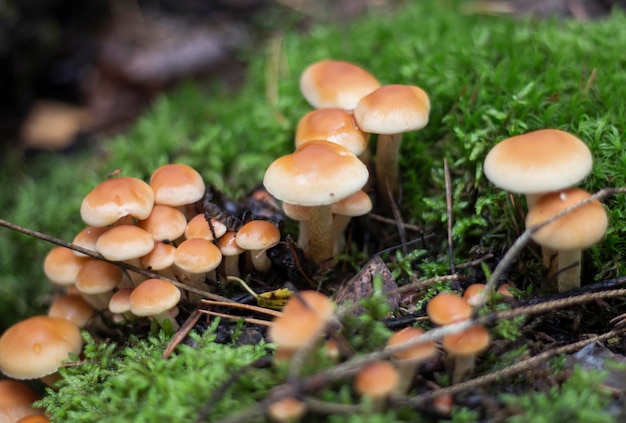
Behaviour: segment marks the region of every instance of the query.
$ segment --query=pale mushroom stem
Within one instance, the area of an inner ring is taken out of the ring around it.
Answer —
[[[467,354],[465,355],[456,355],[454,358],[454,368],[453,372],[452,383],[454,384],[458,383],[462,381],[469,375],[473,372],[475,365],[476,354]]]
[[[316,263],[320,263],[325,260],[329,259],[333,257],[334,242],[333,231],[333,218],[330,204],[329,205],[316,206],[311,208],[311,214],[309,236],[309,257]]]
[[[399,155],[403,133],[397,134],[379,134],[378,137],[376,151],[376,168],[377,189],[381,203],[386,211],[391,211],[392,199],[397,200],[400,192],[399,171]]]
[[[543,266],[546,270],[548,275],[554,274],[558,269],[558,256],[557,258],[558,251],[549,247],[541,246]],[[526,198],[527,210],[531,210],[537,202],[543,195],[548,194],[547,192],[542,192],[540,193],[526,194]]]
[[[266,249],[261,249],[259,250],[250,250],[250,254],[252,265],[257,272],[263,273],[267,273],[271,268],[271,262],[266,253]]]
[[[345,247],[346,243],[345,231],[347,228],[352,218],[351,216],[347,216],[343,215],[335,214],[333,218],[334,249],[333,250],[335,256],[341,253]]]
[[[559,251],[557,259],[558,264],[557,285],[559,293],[566,292],[581,286],[581,278],[580,274],[581,270],[581,250],[569,250],[565,251]]]
[[[299,222],[298,241],[298,245],[303,251],[306,256],[309,256],[309,250],[310,228],[310,220],[301,220]]]
[[[167,321],[171,327],[174,332],[178,330],[180,326],[175,319],[171,314],[171,310],[167,310],[157,314],[149,316],[149,318],[157,321],[162,328],[165,328],[166,322]]]

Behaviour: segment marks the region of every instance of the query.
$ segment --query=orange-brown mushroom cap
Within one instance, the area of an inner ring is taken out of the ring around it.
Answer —
[[[470,317],[471,313],[471,306],[462,298],[449,292],[441,292],[431,299],[427,305],[427,313],[432,322],[438,325],[446,325],[464,320]]]
[[[82,349],[83,341],[78,327],[70,321],[62,318],[43,316],[34,316],[13,325],[0,337],[0,370],[8,376],[17,379],[33,379],[42,377],[56,372],[63,362],[69,358],[69,354],[78,355]]]

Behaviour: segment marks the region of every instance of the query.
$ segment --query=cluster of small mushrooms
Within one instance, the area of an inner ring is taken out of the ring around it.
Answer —
[[[112,322],[127,322],[146,317],[177,330],[176,316],[181,298],[193,303],[227,276],[239,276],[244,272],[267,273],[271,266],[265,252],[282,239],[276,224],[267,219],[254,219],[234,229],[204,212],[201,205],[207,189],[200,173],[185,164],[167,164],[155,170],[148,182],[132,177],[113,177],[102,182],[85,197],[79,210],[86,227],[72,240],[75,245],[97,253],[102,260],[65,247],[54,247],[43,262],[46,276],[66,292],[54,301],[47,316],[34,316],[9,328],[0,339],[0,370],[11,379],[43,378],[48,384],[55,380],[58,368],[70,354],[79,355],[83,344],[80,331],[96,313],[108,313]],[[267,169],[263,182],[268,192],[281,203],[285,215],[299,222],[298,244],[308,259],[317,264],[330,260],[345,246],[344,232],[351,217],[367,214],[372,208],[369,184],[374,183],[381,206],[386,211],[399,196],[398,158],[402,133],[423,128],[428,122],[430,103],[427,95],[420,87],[395,84],[382,86],[374,76],[352,63],[325,59],[306,68],[300,79],[302,95],[316,109],[306,114],[297,125],[295,151],[272,162]],[[567,132],[547,129],[514,137],[497,144],[485,159],[484,172],[491,182],[511,192],[526,194],[528,206],[527,225],[532,226],[590,195],[571,186],[582,180],[591,168],[591,154],[585,144]],[[377,403],[394,394],[406,392],[414,382],[415,366],[444,352],[453,359],[453,381],[460,381],[472,371],[475,356],[489,346],[489,331],[478,324],[464,331],[444,337],[439,348],[433,340],[397,350],[387,359],[364,366],[355,377],[355,390]],[[268,330],[269,339],[277,345],[276,361],[287,361],[303,348],[322,341],[332,359],[340,360],[342,349],[327,332],[336,316],[333,300],[316,291],[302,291],[292,296]],[[543,246],[546,265],[558,274],[559,290],[571,289],[577,284],[580,250],[601,239],[607,225],[606,212],[596,200],[533,233],[533,239]],[[435,327],[469,319],[477,294],[485,286],[478,284],[467,289],[463,297],[442,292],[428,302],[427,314]],[[291,397],[275,402],[267,411],[277,421],[291,421],[305,413],[305,404]],[[394,334],[388,341],[388,349],[425,334],[424,330],[408,327]],[[374,163],[375,178],[370,179],[369,134],[378,134]],[[18,415],[7,411],[0,394],[0,421],[16,421]],[[146,269],[164,278],[150,278],[118,264],[122,263]],[[20,385],[12,391],[27,390],[17,380],[0,380],[0,392],[7,383]],[[42,412],[27,405],[19,413],[19,417]],[[192,288],[182,291],[171,279]],[[498,292],[511,296],[503,286]]]

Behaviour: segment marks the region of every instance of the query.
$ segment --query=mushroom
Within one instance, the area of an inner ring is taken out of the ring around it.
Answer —
[[[171,310],[175,308],[180,300],[181,294],[179,289],[175,285],[168,281],[159,279],[147,279],[133,289],[130,295],[131,312],[137,316],[145,316],[157,321],[161,327],[165,327],[167,321],[174,332],[178,330],[179,326],[175,319],[170,314]]]
[[[379,408],[383,406],[386,399],[398,391],[400,376],[399,372],[393,364],[384,360],[378,360],[364,365],[356,374],[354,380],[354,388],[360,395],[371,400],[374,406]]]
[[[274,319],[268,330],[268,335],[271,341],[275,343],[277,347],[289,351],[293,351],[301,348],[314,337],[320,336],[321,332],[324,328],[327,321],[333,316],[335,307],[333,302],[326,296],[316,291],[308,290],[300,292],[289,299],[283,309],[282,314]]]
[[[40,399],[40,395],[36,392],[27,384],[21,381],[6,379],[0,380],[0,422],[13,423],[24,417],[35,414],[39,415],[43,414],[43,410],[33,407],[32,404],[36,401]]]
[[[465,330],[454,334],[445,335],[442,340],[442,347],[454,358],[453,383],[460,382],[465,377],[472,372],[475,365],[475,361],[476,355],[485,350],[489,345],[490,341],[490,337],[489,333],[485,327],[481,325],[475,325]]]
[[[190,286],[200,290],[206,290],[206,286],[205,281],[207,277],[212,280],[216,280],[215,270],[220,264],[222,260],[222,255],[218,247],[210,241],[203,238],[191,238],[182,242],[176,249],[174,253],[174,271],[180,281]],[[198,302],[201,298],[199,294],[189,293],[189,298],[191,302]]]
[[[273,402],[268,406],[267,411],[269,417],[274,421],[281,423],[290,423],[299,421],[305,414],[307,409],[306,403],[292,396],[289,396]]]
[[[360,100],[354,111],[354,117],[359,127],[366,132],[378,134],[375,163],[377,187],[383,205],[388,212],[391,208],[391,201],[397,199],[400,191],[399,170],[399,160],[401,141],[404,132],[418,130],[424,127],[428,123],[430,108],[430,99],[424,90],[416,86],[391,84],[382,86]]]
[[[342,145],[360,157],[367,149],[370,135],[359,129],[352,114],[343,109],[337,108],[328,108],[315,110],[308,113],[300,119],[296,130],[295,141],[295,147],[297,148],[304,143],[313,140],[318,140],[322,139]]]
[[[44,274],[55,284],[67,286],[75,283],[76,276],[83,264],[92,259],[86,256],[80,257],[74,254],[73,250],[65,247],[57,246],[50,250],[45,257],[43,266]]]
[[[243,225],[236,234],[235,239],[236,245],[242,249],[250,251],[250,255],[253,267],[256,271],[263,273],[269,271],[271,264],[265,250],[274,246],[280,241],[280,231],[274,224],[266,220],[253,220]]]
[[[156,169],[152,174],[150,178],[149,185],[153,189],[155,198],[155,204],[167,205],[174,207],[181,207],[194,204],[204,197],[206,187],[201,175],[196,170],[189,166],[184,164],[166,164]],[[188,210],[182,210],[185,216],[189,216]]]
[[[68,359],[70,354],[77,355],[82,351],[83,341],[78,326],[66,319],[46,316],[35,316],[19,322],[8,328],[0,338],[0,371],[13,379],[36,379],[51,375],[57,371],[64,361]]]
[[[427,341],[402,350],[392,354],[395,364],[399,371],[398,393],[403,393],[407,392],[410,386],[418,364],[431,357],[437,353],[437,348],[434,341]],[[386,346],[391,347],[397,346],[422,336],[425,332],[419,328],[407,327],[394,333],[387,341]]]
[[[220,221],[214,218],[210,218],[210,225],[204,214],[200,213],[191,218],[187,224],[184,234],[185,238],[189,239],[192,238],[203,238],[212,241],[221,237],[227,232],[227,227]]]
[[[80,209],[81,218],[87,225],[101,227],[113,224],[121,218],[129,215],[138,219],[145,219],[150,215],[154,202],[154,192],[147,183],[140,179],[131,177],[123,177],[106,180],[100,183],[83,199]]]
[[[439,293],[429,301],[426,307],[427,314],[432,322],[437,325],[445,325],[461,321],[467,319],[471,316],[472,308],[464,299],[457,295],[447,292]]]
[[[47,314],[51,317],[57,317],[66,319],[70,321],[80,328],[84,328],[87,323],[96,313],[96,309],[80,295],[70,294],[65,294],[55,299],[50,306]]]
[[[129,321],[133,320],[137,317],[131,312],[131,306],[130,297],[133,291],[133,288],[122,288],[117,291],[111,296],[108,307],[110,312],[114,314],[114,321],[118,322]]]
[[[175,241],[182,237],[187,226],[187,220],[184,214],[178,209],[171,206],[156,204],[148,217],[137,222],[137,226],[150,233],[154,237],[155,241],[163,241],[168,242]]]
[[[494,146],[486,156],[483,167],[485,175],[493,184],[509,192],[525,194],[528,210],[532,209],[535,202],[544,194],[572,186],[584,179],[592,169],[592,155],[586,144],[573,135],[561,130],[551,129],[541,129],[505,139]]]
[[[76,280],[75,287],[87,301],[94,307],[99,310],[107,309],[110,298],[113,294],[113,290],[117,288],[121,283],[124,276],[123,272],[120,267],[111,263],[96,259],[92,259],[83,265],[77,275]]]
[[[349,196],[363,187],[367,181],[369,174],[365,165],[348,149],[332,142],[321,140],[313,140],[302,145],[291,154],[281,157],[270,164],[264,176],[264,186],[275,198],[288,203],[311,207],[308,253],[311,259],[318,263],[333,257],[333,241],[331,204]]]
[[[241,273],[239,269],[239,259],[241,254],[245,252],[245,249],[238,246],[236,240],[237,232],[232,231],[228,231],[218,239],[217,244],[223,256],[224,269],[224,276],[240,276]]]
[[[171,279],[177,279],[173,270],[174,262],[174,256],[176,248],[172,243],[156,242],[153,249],[147,254],[140,258],[140,263],[141,267]]]
[[[608,224],[607,212],[599,201],[595,200],[576,209],[570,213],[546,225],[531,235],[532,239],[540,245],[551,249],[557,252],[558,271],[557,276],[558,292],[563,292],[580,287],[580,272],[581,250],[589,247],[600,241],[605,234]],[[562,211],[588,198],[590,194],[582,189],[572,188],[543,195],[529,211],[526,217],[526,227],[532,227],[541,223]]]
[[[345,247],[345,231],[353,217],[363,216],[370,212],[372,208],[372,203],[370,197],[362,189],[353,194],[331,205],[331,211],[333,214],[334,251],[335,256]]]
[[[351,110],[355,108],[360,99],[378,88],[380,84],[374,76],[359,66],[348,62],[335,60],[323,60],[312,64],[303,71],[300,80],[300,89],[306,100],[315,108],[339,108],[347,110]]]

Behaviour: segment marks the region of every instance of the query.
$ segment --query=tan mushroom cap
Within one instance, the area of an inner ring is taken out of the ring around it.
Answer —
[[[354,111],[354,117],[361,130],[371,133],[382,134],[396,134],[420,129],[427,125],[429,119],[430,103],[428,96],[424,90],[416,86],[412,86],[396,84],[390,84],[381,87],[365,97],[359,102]]]
[[[6,379],[0,380],[0,422],[13,423],[26,416],[37,414],[42,414],[43,410],[37,409],[32,406],[33,403],[41,398],[39,394],[32,389],[29,385],[21,381]]]
[[[106,180],[100,183],[83,199],[80,209],[81,218],[87,225],[99,227],[110,225],[122,217],[130,215],[139,219],[144,219],[148,217],[154,204],[154,192],[147,183],[140,179],[131,177],[123,177]]]
[[[334,303],[326,296],[318,292],[310,290],[302,291],[296,296],[291,297],[283,309],[283,314],[273,320],[272,324],[268,330],[268,337],[281,348],[292,349],[297,349],[302,347],[310,338],[318,333],[332,316],[335,308]]]
[[[302,74],[300,80],[300,89],[306,100],[315,108],[339,108],[349,110],[354,109],[361,98],[378,88],[380,84],[376,78],[364,69],[352,63],[334,60],[322,60],[307,67]]]
[[[154,316],[169,310],[177,305],[181,296],[180,290],[171,282],[159,279],[147,279],[134,288],[130,296],[131,312],[138,316]]]
[[[391,355],[397,360],[414,361],[419,361],[424,360],[436,354],[437,348],[434,341],[426,341],[426,342],[407,348]],[[404,343],[422,336],[426,332],[418,328],[411,327],[407,327],[391,335],[386,343],[387,347],[392,347],[400,345]]]
[[[76,245],[95,252],[97,239],[105,232],[111,228],[107,226],[101,227],[87,226],[80,231],[74,238],[72,242]],[[85,257],[84,254],[77,251],[73,251],[74,254],[81,257]]]
[[[228,231],[218,240],[217,244],[223,256],[234,256],[244,253],[245,249],[238,246],[236,240],[237,232],[232,231]]]
[[[443,348],[452,355],[457,356],[471,356],[479,353],[483,351],[489,346],[490,340],[490,335],[487,329],[481,325],[476,325],[457,333],[444,336],[442,340]]]
[[[297,422],[305,415],[307,408],[307,404],[293,397],[285,397],[270,404],[267,409],[267,413],[272,420],[280,423]]]
[[[595,200],[587,204],[543,227],[531,235],[532,239],[540,245],[560,251],[569,250],[581,250],[597,243],[602,239],[608,226],[608,217],[605,209],[599,201]],[[526,227],[535,226],[561,211],[578,203],[590,197],[590,193],[578,188],[572,188],[547,194],[541,197],[527,215],[526,220]]]
[[[445,292],[441,292],[431,299],[427,305],[427,313],[431,321],[438,325],[446,325],[464,320],[470,317],[472,309],[470,305],[462,298],[454,294]]]
[[[360,189],[353,194],[331,205],[331,210],[333,214],[353,217],[365,215],[371,211],[373,205],[371,200],[367,193]]]
[[[400,374],[393,364],[387,361],[379,360],[367,364],[359,370],[354,379],[354,386],[356,391],[361,395],[370,397],[374,399],[384,398],[392,394],[396,389],[400,382]]]
[[[592,155],[586,144],[576,137],[564,131],[552,129],[542,129],[505,139],[494,146],[487,155],[484,162],[484,174],[495,185],[510,192],[529,194],[554,191],[575,185],[588,175],[592,167]]]
[[[267,190],[278,199],[290,203],[308,206],[329,205],[346,197],[361,189],[368,180],[369,174],[365,165],[348,149],[332,142],[320,140],[306,142],[293,153],[283,156],[273,162],[266,171],[263,182]]]
[[[151,234],[137,226],[133,225],[119,225],[110,229],[100,236],[96,244],[97,251],[108,260],[119,261],[129,260],[141,257],[149,253],[154,247],[155,241]]]
[[[78,355],[82,349],[83,341],[78,327],[70,321],[62,318],[43,316],[35,316],[22,321],[10,327],[0,338],[0,370],[9,377],[16,379],[33,379],[42,377],[56,372],[63,362],[69,358],[69,353]]]
[[[97,310],[82,297],[83,296],[72,294],[67,294],[58,297],[53,301],[48,310],[48,316],[53,317],[63,318],[70,321],[80,328],[84,328],[86,324],[95,314]]]
[[[463,298],[470,306],[474,306],[478,305],[484,291],[487,285],[483,283],[473,283],[466,288],[463,294]]]
[[[44,415],[40,415],[37,414],[33,415],[26,416],[16,421],[15,423],[48,423],[50,422],[49,418]]]
[[[160,167],[153,172],[150,179],[150,185],[154,191],[155,197],[155,204],[169,205],[175,207],[194,203],[202,198],[205,193],[205,184],[200,174],[190,166],[182,164],[168,164]]]
[[[151,271],[158,271],[167,269],[174,265],[174,256],[176,248],[173,244],[160,242],[156,242],[153,249],[147,254],[140,258],[140,265],[144,268]]]
[[[113,291],[122,281],[124,274],[120,267],[108,262],[96,259],[92,259],[84,264],[77,275],[75,285],[78,291],[85,294],[99,294]]]
[[[261,250],[272,246],[279,242],[281,234],[278,228],[272,223],[266,220],[253,220],[243,225],[236,234],[236,244],[241,248],[248,250]]]
[[[189,239],[194,238],[203,238],[211,241],[222,236],[227,232],[227,228],[223,223],[216,219],[212,218],[210,223],[213,227],[213,231],[211,231],[211,227],[206,219],[205,214],[201,213],[191,218],[187,224],[184,234],[185,238]]]
[[[156,204],[151,213],[146,219],[137,221],[137,226],[152,234],[156,241],[173,241],[181,237],[184,233],[187,226],[187,220],[185,216],[179,209],[169,206]]]
[[[131,306],[130,297],[133,291],[133,288],[122,288],[114,293],[109,300],[109,310],[113,313],[118,314],[122,314],[131,311]]]
[[[44,260],[43,269],[46,276],[54,283],[61,285],[70,285],[74,284],[78,273],[83,264],[92,259],[86,256],[82,257],[75,255],[73,250],[65,247],[58,246],[49,251]]]
[[[352,114],[343,109],[335,108],[328,108],[311,111],[301,118],[298,124],[295,137],[295,146],[297,148],[304,143],[313,140],[327,140],[344,146],[358,156],[368,147],[369,135],[358,128]]]
[[[222,259],[222,255],[219,248],[210,241],[202,238],[192,238],[184,241],[177,247],[174,256],[174,264],[184,271],[195,274],[206,273],[216,269],[220,264]]]

